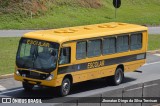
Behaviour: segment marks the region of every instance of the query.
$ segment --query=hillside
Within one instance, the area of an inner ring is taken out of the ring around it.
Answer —
[[[0,29],[42,29],[55,28],[71,26],[100,23],[106,22],[117,21],[125,22],[134,23],[145,25],[160,25],[160,17],[159,19],[160,14],[159,9],[160,11],[160,1],[158,0],[122,0],[122,4],[121,6],[117,11],[117,17],[116,19],[114,15],[115,10],[112,4],[112,0],[0,0]]]

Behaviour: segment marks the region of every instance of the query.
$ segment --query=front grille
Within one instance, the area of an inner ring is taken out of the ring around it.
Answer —
[[[49,77],[50,74],[44,74],[40,73],[27,70],[18,70],[21,76],[24,76],[28,78],[39,79],[40,80],[44,80],[48,77]]]

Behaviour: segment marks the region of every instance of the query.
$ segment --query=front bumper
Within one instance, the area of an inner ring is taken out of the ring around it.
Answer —
[[[30,78],[19,76],[15,73],[14,74],[14,79],[18,81],[30,83],[34,85],[38,85],[52,87],[60,86],[61,84],[61,79],[54,79],[47,81],[49,80],[42,80]]]

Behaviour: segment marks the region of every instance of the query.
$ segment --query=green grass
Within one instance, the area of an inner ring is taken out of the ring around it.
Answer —
[[[160,11],[159,13],[160,7],[160,1],[156,0],[122,0],[122,4],[120,8],[118,9],[117,10],[117,18],[115,18],[114,13],[115,9],[112,5],[112,0],[101,0],[103,4],[103,6],[99,8],[88,8],[80,6],[74,5],[73,6],[71,2],[69,5],[65,4],[61,5],[52,5],[54,6],[42,15],[34,16],[32,19],[30,15],[26,16],[23,16],[23,14],[1,14],[0,17],[0,29],[43,29],[56,28],[72,26],[82,25],[100,23],[116,21],[121,22],[133,23],[145,25],[160,25]]]
[[[7,37],[9,38],[2,38],[4,37],[0,38],[0,75],[5,74],[13,73],[15,68],[14,69],[15,64],[15,60],[16,52],[18,46],[18,42],[20,38],[11,38]]]
[[[4,37],[5,38],[0,38],[0,49],[1,47],[0,56],[0,75],[11,73],[15,72],[14,71],[15,59],[16,51],[18,46],[18,42],[20,38],[14,38],[16,37],[12,38],[14,37],[10,38]],[[160,35],[149,35],[149,41],[148,50],[153,50],[160,49]]]
[[[154,50],[159,49],[160,51],[160,35],[149,35],[148,48],[148,50]]]

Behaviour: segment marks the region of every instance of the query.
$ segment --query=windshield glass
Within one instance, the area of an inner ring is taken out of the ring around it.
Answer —
[[[16,61],[16,63],[19,68],[23,68],[34,69],[40,71],[49,72],[53,71],[56,67],[57,63],[58,55],[59,44],[57,43],[44,41],[31,39],[22,38],[20,41],[19,48],[17,52]]]

